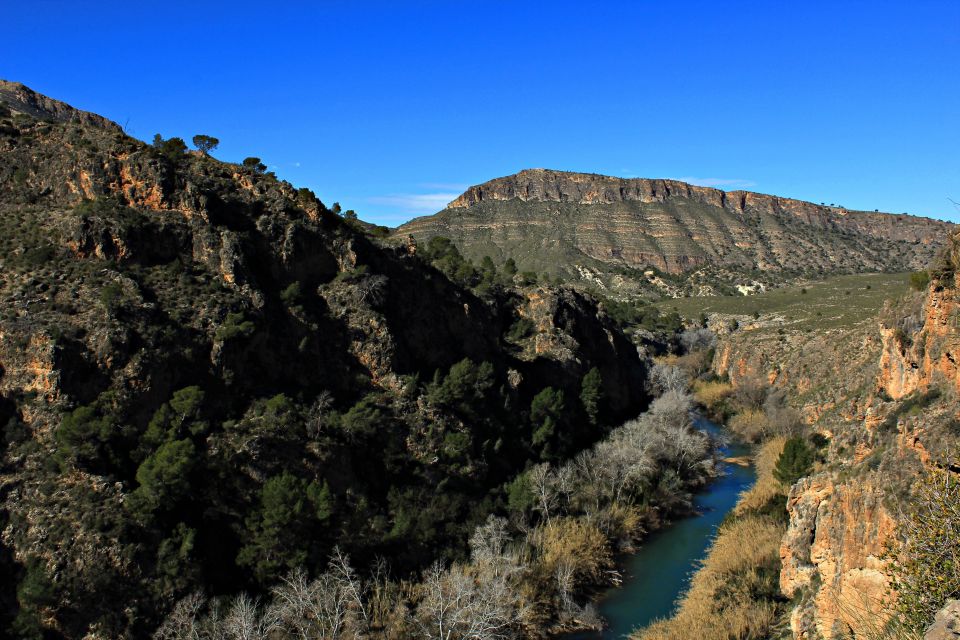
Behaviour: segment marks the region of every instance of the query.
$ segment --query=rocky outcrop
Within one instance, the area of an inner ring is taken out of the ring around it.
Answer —
[[[84,125],[118,132],[122,130],[117,124],[99,115],[77,109],[67,104],[38,93],[32,90],[21,83],[8,81],[0,79],[0,103],[6,103],[8,107],[38,119],[62,122],[72,122]]]
[[[791,490],[787,505],[791,523],[781,545],[781,591],[789,598],[797,596],[800,604],[793,609],[790,622],[794,637],[799,639],[863,637],[880,628],[889,614],[890,580],[884,555],[896,529],[895,520],[883,505],[883,490],[866,483],[839,483],[823,475],[801,480]]]
[[[917,391],[924,391],[936,384],[945,384],[960,391],[960,307],[960,297],[955,287],[946,287],[935,281],[919,305],[919,310],[905,315],[895,309],[888,310],[888,319],[881,328],[883,347],[880,363],[879,385],[892,399],[899,399]]]
[[[923,640],[956,640],[960,639],[960,600],[951,600],[942,610],[937,613],[934,622],[924,635]]]
[[[424,239],[437,235],[450,236],[467,256],[477,259],[486,254],[496,258],[513,257],[523,269],[556,271],[574,263],[591,267],[655,267],[678,274],[707,266],[774,272],[789,270],[854,271],[919,269],[927,263],[953,224],[924,218],[850,210],[744,191],[727,192],[671,180],[626,179],[597,175],[534,169],[471,187],[438,214],[413,220],[397,229],[397,236]]]
[[[780,549],[782,564],[780,583],[783,594],[796,602],[789,620],[795,638],[873,638],[892,613],[891,569],[887,555],[899,537],[897,513],[909,508],[913,487],[923,464],[955,469],[957,407],[954,393],[958,386],[958,372],[954,360],[960,348],[957,295],[953,273],[953,259],[940,257],[929,289],[886,304],[875,319],[807,333],[781,329],[776,332],[749,325],[722,338],[713,363],[715,372],[728,375],[734,384],[748,384],[758,379],[783,389],[811,427],[831,441],[818,472],[791,487],[787,507],[791,519]]]

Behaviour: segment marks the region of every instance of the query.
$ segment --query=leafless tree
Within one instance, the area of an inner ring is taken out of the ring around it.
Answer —
[[[573,563],[566,558],[557,564],[555,574],[561,609],[561,617],[571,617],[576,611],[576,604],[572,596],[573,591],[575,587],[575,573],[576,569]]]
[[[365,625],[367,614],[362,595],[362,586],[349,562],[349,558],[341,552],[339,548],[335,548],[325,572],[312,581],[308,581],[305,573],[300,568],[287,575],[272,591],[276,612],[277,625],[291,636],[305,640],[319,638],[334,640],[346,637],[358,637]]]
[[[523,608],[508,576],[486,576],[481,581],[469,568],[456,564],[447,569],[440,563],[435,563],[423,576],[424,596],[416,611],[416,623],[424,637],[430,640],[498,640],[516,637],[516,627],[524,616]]]
[[[537,503],[536,509],[540,512],[545,521],[549,521],[552,513],[557,504],[557,492],[555,488],[554,475],[551,467],[549,463],[540,463],[531,468],[528,474],[531,489],[536,499]]]
[[[716,345],[716,335],[711,330],[704,328],[696,328],[683,331],[680,336],[680,342],[685,352],[704,351],[711,349]]]
[[[201,593],[193,593],[179,601],[158,629],[154,635],[155,640],[200,640],[206,636],[202,632],[200,616],[206,604],[206,600]]]
[[[654,393],[660,395],[669,391],[686,392],[689,387],[689,379],[687,374],[680,368],[676,366],[663,363],[658,363],[652,368],[650,378]]]
[[[269,633],[277,627],[277,622],[272,615],[263,615],[257,600],[242,592],[234,600],[223,621],[224,636],[232,640],[266,640]]]

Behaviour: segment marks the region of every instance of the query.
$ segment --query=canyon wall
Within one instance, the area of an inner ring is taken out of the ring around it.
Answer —
[[[824,460],[815,473],[793,485],[788,496],[789,527],[781,546],[781,591],[796,602],[789,621],[795,639],[872,637],[890,616],[893,599],[888,551],[897,538],[897,513],[909,502],[913,484],[923,464],[955,465],[950,457],[957,438],[950,425],[956,424],[957,357],[960,339],[956,321],[960,308],[951,275],[935,278],[928,290],[887,304],[879,319],[820,332],[775,331],[749,327],[722,338],[713,362],[715,373],[728,375],[735,386],[758,378],[784,390],[811,430],[829,437],[830,444]]]

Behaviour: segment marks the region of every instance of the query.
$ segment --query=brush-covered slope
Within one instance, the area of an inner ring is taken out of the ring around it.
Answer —
[[[504,499],[503,486],[530,462],[564,457],[597,439],[609,425],[643,407],[645,371],[635,348],[592,300],[571,290],[495,288],[480,295],[447,278],[406,249],[385,247],[332,213],[309,190],[298,190],[259,168],[226,163],[186,149],[175,139],[149,145],[125,135],[119,126],[11,83],[0,82],[0,479],[0,634],[28,637],[145,637],[175,600],[197,589],[216,594],[263,590],[294,565],[314,572],[337,544],[361,565],[383,554],[401,577],[438,557],[458,555],[473,527]],[[595,367],[602,381],[599,421],[587,415],[580,401],[582,380]],[[531,412],[532,398],[552,386],[547,418]],[[522,314],[531,327],[524,336],[504,337]]]
[[[744,191],[727,192],[670,180],[626,179],[597,175],[534,169],[473,186],[438,214],[414,219],[398,228],[397,236],[411,235],[420,240],[439,235],[451,238],[466,255],[476,260],[487,254],[497,261],[512,257],[522,270],[582,276],[586,268],[607,272],[651,267],[673,274],[704,269],[744,274],[829,273],[872,271],[900,271],[923,268],[930,260],[952,225],[941,221],[904,215],[855,211]]]

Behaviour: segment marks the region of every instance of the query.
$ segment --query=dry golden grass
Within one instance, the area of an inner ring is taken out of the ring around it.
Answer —
[[[745,440],[751,442],[759,442],[762,438],[769,428],[769,422],[764,412],[758,409],[747,409],[736,414],[728,421],[727,425],[732,431]]]
[[[733,386],[730,382],[696,380],[693,386],[693,394],[696,401],[704,406],[708,408],[713,408],[732,394],[733,390]]]
[[[569,564],[577,581],[594,582],[599,580],[603,571],[611,566],[612,558],[607,537],[597,526],[583,518],[564,517],[552,519],[534,533],[535,544],[540,553],[540,562],[552,575],[561,564]]]
[[[783,492],[783,488],[780,482],[773,477],[773,470],[786,442],[786,438],[782,436],[771,439],[763,444],[756,453],[754,462],[757,474],[757,480],[753,486],[741,496],[735,508],[734,513],[739,516],[748,511],[760,509],[765,505],[776,495]]]
[[[748,513],[751,509],[761,507],[783,490],[772,475],[773,467],[783,447],[784,438],[777,438],[763,445],[757,455],[758,482],[738,502],[735,519],[722,527],[699,571],[695,575],[677,613],[673,618],[659,621],[632,636],[636,640],[685,640],[689,638],[700,640],[757,639],[770,637],[783,615],[783,606],[774,600],[779,588],[778,581],[780,564],[779,547],[785,528],[784,524],[772,518]]]

